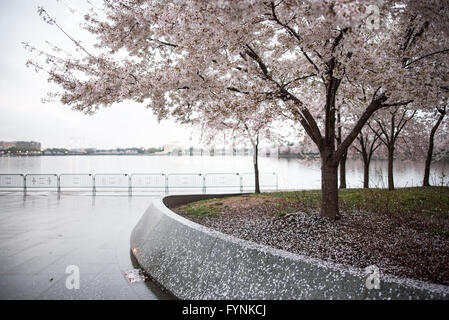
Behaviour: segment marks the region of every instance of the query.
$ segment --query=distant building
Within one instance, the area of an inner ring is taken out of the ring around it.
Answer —
[[[48,149],[44,150],[42,154],[45,155],[66,155],[67,153],[68,152],[63,150],[65,149],[60,149],[54,148],[52,149]]]
[[[0,141],[0,149],[3,150],[11,148],[11,147],[15,147],[15,142],[8,142]]]
[[[159,152],[155,152],[156,155],[165,155],[169,154],[174,155],[179,155],[179,150],[182,150],[182,144],[176,141],[177,142],[172,142],[165,145],[164,146],[163,151]],[[181,153],[182,155],[182,152]]]
[[[33,141],[14,141],[10,142],[0,141],[0,149],[4,149],[3,150],[11,148],[16,148],[22,150],[41,150],[41,143]]]

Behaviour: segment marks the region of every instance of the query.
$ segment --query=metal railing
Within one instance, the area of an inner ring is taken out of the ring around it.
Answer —
[[[205,193],[209,190],[229,190],[243,192],[255,188],[255,178],[254,173],[173,173],[169,174],[159,173],[135,173],[131,174],[121,173],[100,174],[80,173],[64,173],[62,174],[0,174],[0,189],[17,190],[22,190],[24,191],[36,189],[53,189],[58,191],[67,190],[91,189],[94,194],[98,191],[114,189],[126,189],[130,194],[135,189],[141,189],[155,190],[167,193],[171,191],[192,190],[192,189],[201,191]],[[276,173],[259,173],[260,189],[278,190],[278,177]]]
[[[56,174],[26,174],[24,177],[24,188],[25,190],[29,188],[58,188],[59,190],[59,176]]]
[[[58,189],[60,192],[61,188],[68,189],[89,189],[93,188],[94,184],[93,175],[91,174],[85,173],[87,174],[60,174],[59,177],[59,185]]]
[[[0,184],[1,188],[25,188],[25,176],[22,174],[0,174]]]
[[[208,173],[204,175],[204,192],[206,192],[207,188],[216,189],[224,188],[231,189],[237,188],[241,193],[243,189],[242,180],[242,175],[238,173]]]
[[[259,173],[260,188],[274,188],[278,191],[278,177],[276,173]],[[253,173],[243,173],[242,176],[242,180],[241,185],[243,186],[242,188],[242,192],[247,188],[254,188],[255,186],[255,174]]]

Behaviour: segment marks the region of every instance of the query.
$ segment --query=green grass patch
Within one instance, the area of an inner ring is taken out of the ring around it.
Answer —
[[[192,204],[194,205],[189,205],[182,207],[182,210],[185,214],[200,217],[215,217],[219,215],[219,209],[213,206],[209,205],[204,205]]]
[[[409,188],[399,188],[393,191],[382,189],[344,189],[339,191],[339,203],[340,209],[348,212],[355,211],[361,211],[366,213],[395,215],[396,214],[403,216],[410,214],[417,214],[426,217],[434,217],[442,219],[449,219],[449,187],[413,187]],[[273,204],[273,197],[279,199],[279,202],[274,204],[273,214],[280,216],[299,211],[310,213],[319,211],[321,204],[321,190],[305,190],[301,191],[277,192],[257,194],[252,194],[249,196],[236,196],[218,199],[216,198],[198,201],[190,203],[180,208],[185,214],[201,217],[211,217],[218,216],[221,210],[225,210],[228,208],[226,199],[239,199],[243,202],[248,201],[251,197],[262,198],[266,198],[265,202]],[[446,234],[448,230],[435,230],[435,233],[442,234]]]
[[[382,189],[344,189],[339,191],[339,201],[340,209],[348,211],[355,210],[390,214],[393,213],[399,213],[403,214],[410,213],[420,213],[428,215],[434,215],[444,218],[449,218],[449,187],[413,187],[411,188],[399,188],[393,191]],[[278,197],[291,203],[301,205],[306,211],[319,209],[321,204],[321,190],[308,190],[306,191],[280,192],[268,193],[263,195]]]
[[[180,207],[183,212],[188,215],[200,217],[215,217],[219,216],[220,211],[224,204],[223,202],[216,198],[208,199],[193,202],[188,204]]]

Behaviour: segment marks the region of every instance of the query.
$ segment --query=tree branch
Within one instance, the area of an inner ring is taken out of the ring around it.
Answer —
[[[333,163],[338,164],[340,160],[343,155],[347,150],[357,136],[361,131],[363,127],[369,119],[374,112],[383,107],[383,103],[388,99],[384,93],[383,93],[376,98],[374,94],[372,100],[368,107],[365,110],[362,115],[357,122],[348,135],[344,140],[337,148],[332,158]]]
[[[449,52],[449,49],[445,49],[441,50],[427,54],[418,58],[407,63],[406,63],[404,67],[407,67],[421,60],[437,54]]]

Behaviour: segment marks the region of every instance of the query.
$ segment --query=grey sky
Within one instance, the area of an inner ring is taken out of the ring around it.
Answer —
[[[151,111],[134,102],[125,102],[99,111],[96,115],[90,116],[85,115],[59,103],[41,103],[41,99],[53,86],[47,82],[45,74],[41,72],[37,74],[31,69],[25,67],[26,60],[32,56],[22,48],[21,42],[25,41],[44,49],[46,40],[70,49],[71,44],[57,29],[44,23],[37,13],[37,6],[42,5],[68,31],[83,40],[86,36],[79,33],[79,13],[70,11],[67,4],[74,8],[83,8],[86,0],[67,1],[63,2],[55,0],[0,0],[0,140],[29,140],[40,141],[44,147],[86,147],[109,148],[132,146],[142,147],[159,146],[172,141],[179,141],[186,145],[190,143],[191,129],[169,121],[158,123]]]

